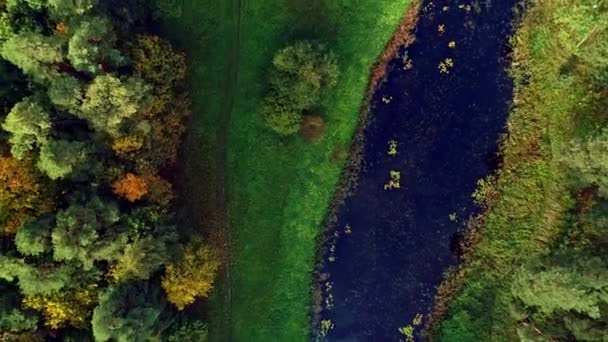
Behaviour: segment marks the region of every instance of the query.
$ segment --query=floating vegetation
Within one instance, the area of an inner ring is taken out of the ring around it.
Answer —
[[[472,8],[471,5],[459,4],[458,8],[461,9],[465,10],[466,12],[470,12]]]
[[[413,67],[413,63],[410,57],[409,56],[408,51],[405,51],[405,52],[402,57],[403,65],[403,69],[406,70],[411,70]]]
[[[422,11],[425,13],[434,9],[435,7],[435,5],[431,0],[427,5],[422,8]]]
[[[440,34],[442,34],[446,32],[446,28],[444,24],[440,24],[437,29]]]
[[[458,214],[455,212],[453,212],[448,215],[450,221],[452,222],[456,222],[458,219]]]
[[[417,313],[412,322],[412,325],[415,326],[420,326],[422,323],[423,315],[421,313]]]
[[[391,96],[383,96],[382,98],[382,102],[385,104],[389,104],[392,101],[393,97]]]
[[[335,328],[335,324],[330,320],[321,320],[321,329],[320,333],[322,337],[328,336],[327,335],[328,333]]]
[[[395,140],[389,140],[388,143],[388,149],[387,154],[391,156],[396,156],[398,153],[398,142]]]
[[[350,225],[348,224],[346,224],[344,228],[345,235],[346,234],[350,234],[352,233],[352,229]]]
[[[398,330],[403,336],[405,341],[408,342],[412,342],[414,341],[414,337],[415,327],[421,326],[423,318],[423,315],[419,313],[418,312],[412,321],[411,324],[399,328]]]
[[[439,64],[438,67],[439,71],[440,69],[440,73],[449,74],[451,69],[454,67],[454,62],[452,58],[447,58]]]
[[[391,170],[390,173],[390,178],[391,178],[388,183],[384,185],[384,190],[400,189],[400,174],[402,174],[398,171]]]
[[[330,310],[334,308],[334,303],[333,305],[334,299],[333,294],[329,293],[326,298],[325,301],[325,308],[328,310]]]
[[[456,43],[455,41],[451,41],[448,43],[448,47],[453,49],[456,48]]]
[[[404,327],[401,327],[398,329],[399,331],[403,336],[406,342],[413,342],[414,340],[414,328],[412,325],[408,325]]]

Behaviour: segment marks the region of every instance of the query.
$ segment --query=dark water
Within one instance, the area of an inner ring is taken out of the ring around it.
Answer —
[[[478,180],[490,174],[495,167],[499,136],[504,132],[512,91],[512,85],[505,70],[507,66],[508,40],[512,27],[514,0],[496,0],[476,3],[447,1],[425,1],[416,34],[417,41],[406,50],[413,67],[405,71],[402,57],[391,62],[388,80],[378,89],[373,101],[373,120],[366,131],[365,164],[356,191],[339,210],[335,251],[326,253],[325,260],[332,256],[336,258],[320,271],[330,273],[324,292],[324,300],[333,295],[333,308],[323,310],[323,319],[332,321],[335,326],[325,338],[330,341],[395,341],[404,340],[397,328],[410,324],[418,313],[426,315],[430,310],[436,286],[441,282],[443,270],[458,261],[450,245],[466,219],[476,211],[471,195]],[[400,172],[400,189],[383,189],[390,178],[390,170]],[[453,67],[447,65],[449,73],[441,73],[439,66],[447,58],[453,59]],[[388,155],[389,140],[397,141],[398,155]],[[449,47],[451,40],[456,44],[454,48]],[[439,25],[445,25],[442,34]]]

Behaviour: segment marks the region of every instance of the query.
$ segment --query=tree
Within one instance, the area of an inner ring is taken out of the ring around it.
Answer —
[[[600,195],[608,197],[608,129],[604,129],[598,136],[589,139],[585,141],[576,141],[572,142],[570,148],[566,153],[562,161],[570,170],[573,176],[574,183],[578,187],[598,186]]]
[[[89,121],[94,128],[99,131],[106,132],[113,136],[118,136],[120,127],[124,119],[131,117],[140,110],[142,104],[148,88],[139,78],[130,78],[124,81],[117,77],[112,75],[103,75],[95,78],[91,85],[87,88],[84,102],[81,109],[82,111],[79,116]]]
[[[271,84],[273,89],[277,92],[280,97],[285,97],[290,104],[296,109],[302,110],[310,108],[319,104],[322,92],[332,88],[336,85],[339,72],[335,55],[331,52],[328,52],[324,45],[318,45],[306,41],[297,42],[281,50],[276,54],[273,60],[273,69],[271,73]]]
[[[110,340],[121,342],[128,342],[145,341],[158,336],[166,327],[168,319],[163,314],[166,304],[164,298],[160,295],[157,287],[152,284],[141,282],[136,282],[128,284],[110,287],[99,295],[99,305],[94,309],[92,321],[92,329],[96,341],[103,342]]]
[[[116,36],[109,20],[104,17],[83,17],[69,41],[68,52],[68,58],[76,70],[96,75],[110,68],[125,65],[127,60],[116,47]]]
[[[166,242],[162,239],[158,239],[151,236],[146,236],[138,239],[127,245],[111,266],[110,275],[115,282],[124,282],[136,280],[144,280],[149,279],[151,275],[161,267],[168,259],[169,254]]]
[[[168,338],[167,342],[208,342],[208,330],[207,325],[200,321],[192,321],[190,322],[186,322],[179,325],[175,328],[173,332]]]
[[[48,217],[43,218],[32,222],[25,223],[17,232],[15,238],[15,242],[17,249],[21,254],[35,256],[51,251],[51,228],[53,224],[52,218]]]
[[[153,97],[149,104],[148,111],[152,114],[156,114],[165,110],[174,97],[174,92],[177,88],[181,87],[186,77],[186,66],[185,55],[174,50],[169,42],[157,36],[139,36],[135,42],[134,46],[131,53],[133,60],[134,70],[146,81],[152,85],[152,89]]]
[[[306,41],[300,41],[281,50],[274,56],[270,78],[271,90],[261,105],[260,111],[266,119],[268,126],[279,134],[286,135],[293,134],[299,130],[303,112],[320,106],[322,95],[337,84],[337,80],[339,73],[335,55],[323,46]]]
[[[124,176],[113,183],[112,187],[115,194],[121,197],[126,199],[130,202],[134,202],[142,198],[146,195],[148,186],[145,180],[141,177],[132,173],[128,173]]]
[[[37,327],[37,323],[39,319],[36,315],[22,311],[19,306],[20,299],[16,290],[11,286],[3,284],[0,284],[0,332],[17,332],[27,330],[33,330]]]
[[[27,263],[22,259],[0,255],[0,278],[10,282],[19,279],[18,283],[21,293],[26,296],[40,294],[47,294],[59,291],[68,285],[75,271],[71,265],[61,265],[43,264],[35,266]],[[81,272],[78,276],[82,276]]]
[[[84,287],[72,288],[58,292],[46,294],[39,294],[27,296],[23,299],[23,304],[25,308],[31,309],[42,312],[45,318],[45,325],[52,329],[58,329],[63,327],[68,324],[77,327],[83,328],[88,325],[90,317],[90,309],[97,303],[97,284],[91,284]]]
[[[191,242],[183,251],[180,258],[178,260],[167,265],[165,274],[162,280],[162,285],[167,295],[168,300],[176,306],[178,310],[182,310],[188,305],[193,303],[197,297],[206,297],[213,286],[213,282],[217,271],[221,263],[219,253],[216,249],[208,245],[197,242]]]
[[[52,13],[58,16],[62,17],[71,16],[82,15],[88,12],[96,6],[99,0],[47,0],[47,5]]]
[[[264,99],[259,111],[264,115],[267,126],[280,135],[288,135],[296,133],[300,129],[302,118],[301,112],[290,105],[287,99],[278,97],[278,94],[272,93]]]
[[[19,67],[26,74],[38,81],[46,80],[57,74],[56,66],[62,63],[64,59],[62,42],[61,38],[53,36],[45,36],[41,34],[28,31],[24,31],[12,36],[6,41],[2,47],[2,56],[7,60]]]
[[[68,111],[73,114],[77,114],[79,111],[83,101],[84,93],[83,84],[77,79],[71,76],[64,76],[53,78],[50,83],[48,90],[48,95],[50,100],[57,108]]]
[[[30,159],[25,159],[21,161],[11,157],[0,157],[0,227],[3,233],[15,233],[22,224],[27,221],[52,210],[53,206],[52,197],[52,191],[43,183],[33,167]]]
[[[599,257],[591,257],[584,254],[572,254],[572,251],[561,251],[566,252],[566,256],[558,257],[554,256],[555,260],[549,260],[546,265],[536,265],[522,269],[517,275],[512,287],[512,293],[518,305],[522,305],[529,313],[530,320],[546,334],[555,338],[567,338],[574,335],[575,340],[586,341],[604,341],[606,328],[608,330],[608,314],[605,309],[608,304],[608,270],[605,266],[607,262]]]
[[[50,117],[46,110],[33,98],[29,97],[18,103],[11,110],[2,126],[2,128],[11,134],[9,141],[11,145],[11,153],[18,159],[22,159],[27,152],[46,142],[51,126]]]
[[[119,210],[115,203],[111,202],[105,202],[100,199],[95,197],[83,205],[77,204],[70,205],[67,209],[59,211],[56,216],[56,224],[52,232],[52,238],[54,257],[55,261],[69,261],[71,260],[79,262],[85,270],[91,269],[95,260],[98,260],[95,253],[99,245],[100,235],[100,231],[110,228],[119,221]]]
[[[41,146],[37,168],[44,173],[50,178],[54,180],[66,177],[77,172],[85,166],[88,156],[88,152],[84,143],[76,141],[71,141],[51,139]]]

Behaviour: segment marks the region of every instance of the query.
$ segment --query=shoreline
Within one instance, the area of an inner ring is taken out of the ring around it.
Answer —
[[[322,301],[322,284],[325,279],[325,274],[319,271],[324,265],[323,257],[326,253],[327,248],[331,242],[337,219],[338,210],[345,200],[357,186],[358,177],[364,160],[365,131],[371,119],[371,102],[378,87],[386,78],[388,74],[388,66],[391,61],[398,56],[400,49],[408,47],[415,41],[415,31],[419,16],[422,0],[413,0],[409,4],[397,28],[376,61],[371,68],[365,95],[358,115],[357,122],[347,160],[339,177],[334,195],[330,202],[326,217],[323,222],[317,245],[319,246],[316,253],[314,270],[312,276],[313,280],[311,286],[312,297],[311,316],[311,332],[317,332],[321,321]]]
[[[479,206],[479,212],[470,216],[465,223],[462,235],[458,241],[458,264],[447,268],[444,272],[443,280],[436,289],[432,309],[428,314],[426,322],[421,333],[427,341],[434,341],[439,328],[439,323],[447,316],[449,304],[463,287],[466,282],[466,271],[468,263],[478,249],[485,225],[487,216],[493,209],[499,200],[500,195],[497,188],[497,183],[505,169],[504,158],[506,154],[509,136],[514,133],[509,129],[499,137],[497,156],[499,161],[494,170],[484,178],[489,190]],[[523,0],[518,6],[514,7],[513,14],[511,38],[516,37],[526,16],[527,1]],[[513,71],[517,68],[521,68],[523,63],[516,61],[514,44],[509,42],[510,52],[505,56],[510,60],[507,69],[508,77],[513,79]],[[508,129],[511,117],[517,106],[518,90],[514,83],[511,107],[505,124]],[[523,8],[523,12],[518,11]]]

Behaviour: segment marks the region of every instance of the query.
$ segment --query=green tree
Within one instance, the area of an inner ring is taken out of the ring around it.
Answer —
[[[82,15],[92,10],[97,4],[99,0],[47,0],[47,5],[52,13],[59,17]]]
[[[325,93],[336,85],[339,74],[336,56],[324,46],[306,41],[299,41],[279,51],[274,57],[270,76],[271,90],[261,105],[260,111],[266,119],[268,126],[279,134],[286,135],[298,132],[303,112],[320,106],[322,97]]]
[[[606,261],[599,257],[591,257],[586,255],[574,254],[570,251],[566,257],[556,257],[546,265],[534,266],[522,269],[517,275],[512,287],[512,293],[518,304],[523,306],[529,313],[530,318],[534,324],[547,334],[556,338],[566,338],[572,336],[581,341],[604,341],[605,332],[608,328],[608,313],[606,309],[608,305],[608,270],[606,266]]]
[[[0,278],[11,282],[18,279],[18,285],[23,295],[48,294],[59,291],[69,284],[74,274],[74,268],[70,265],[55,265],[51,264],[31,265],[27,263],[22,259],[0,255]]]
[[[61,38],[54,36],[45,36],[41,34],[27,31],[23,31],[9,38],[2,47],[2,56],[7,60],[19,67],[26,74],[39,81],[49,79],[57,74],[56,67],[64,61],[63,43]]]
[[[52,79],[48,88],[48,95],[52,103],[60,109],[65,110],[73,114],[78,114],[84,98],[84,88],[82,83],[77,79],[71,76],[61,76]]]
[[[117,282],[124,282],[136,280],[143,280],[147,279],[165,263],[168,259],[169,254],[166,242],[161,239],[156,239],[151,236],[146,236],[142,238],[137,238],[134,242],[127,244],[112,265],[110,273],[113,279]]]
[[[117,39],[110,22],[106,17],[83,17],[69,41],[68,54],[68,58],[75,69],[85,72],[96,75],[115,67],[125,65],[127,60],[115,46]]]
[[[124,81],[113,75],[104,75],[96,77],[92,84],[87,88],[84,102],[82,106],[82,112],[78,115],[91,123],[96,130],[106,132],[114,136],[118,135],[124,119],[129,118],[139,111],[149,88],[139,78],[130,78]]]
[[[208,342],[208,330],[207,325],[200,321],[191,321],[189,322],[181,323],[174,328],[172,334],[168,338],[168,342]]]
[[[269,96],[265,97],[260,108],[261,113],[264,115],[267,126],[280,135],[291,135],[299,131],[302,120],[302,114],[300,110],[293,108],[286,98],[282,98],[278,95],[272,92]]]
[[[155,285],[142,282],[137,282],[124,285],[110,287],[99,296],[99,305],[94,309],[92,321],[92,329],[96,341],[103,342],[110,340],[121,342],[129,342],[146,341],[159,336],[170,321],[162,314],[167,304]]]
[[[105,202],[96,197],[92,199],[83,205],[79,204],[72,204],[67,209],[59,211],[56,216],[56,224],[52,232],[52,238],[54,257],[55,261],[67,261],[71,260],[79,262],[85,270],[92,269],[94,261],[98,260],[95,253],[99,246],[100,235],[100,231],[109,229],[120,220],[118,206],[112,202]]]
[[[322,93],[336,85],[339,72],[335,55],[327,50],[324,45],[314,44],[306,41],[298,42],[279,51],[273,59],[273,69],[271,73],[271,85],[280,97],[284,97],[296,109],[303,110],[319,105]]]
[[[54,180],[66,177],[75,173],[86,166],[88,155],[85,143],[75,141],[71,141],[51,139],[41,146],[39,158],[37,165],[38,169],[44,173],[50,178]]]
[[[599,135],[584,141],[576,141],[572,142],[570,148],[566,153],[563,161],[570,170],[572,174],[572,179],[577,187],[599,186],[600,196],[608,196],[608,129],[604,129]]]
[[[32,222],[25,223],[17,232],[15,238],[15,242],[17,249],[21,254],[35,256],[42,254],[51,250],[51,229],[53,222],[51,218],[45,217]]]
[[[20,298],[15,288],[5,284],[0,284],[0,331],[4,332],[8,331],[13,332],[17,332],[27,330],[32,330],[36,329],[39,319],[36,315],[22,311],[20,308]]]
[[[7,116],[2,126],[2,128],[11,134],[9,141],[11,145],[11,151],[14,157],[21,159],[24,157],[25,153],[46,142],[51,126],[50,117],[46,110],[32,97],[28,97],[14,106]]]

